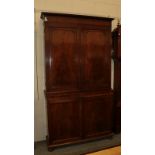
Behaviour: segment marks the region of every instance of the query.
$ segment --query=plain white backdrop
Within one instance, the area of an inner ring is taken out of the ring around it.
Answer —
[[[0,88],[0,141],[1,145],[0,154],[5,155],[15,154],[18,155],[29,155],[34,154],[34,5],[32,0],[22,1],[18,0],[10,1],[5,1],[1,1],[0,8],[0,13],[1,17],[0,22]],[[154,1],[148,0],[129,0],[122,0],[121,4],[122,46],[122,79],[121,83],[122,87],[122,131],[121,135],[122,143],[122,155],[146,155],[155,154],[154,144],[155,136],[155,75],[155,22],[154,17],[155,11],[154,6]]]

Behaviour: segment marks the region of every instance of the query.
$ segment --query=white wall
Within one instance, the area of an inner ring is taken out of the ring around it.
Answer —
[[[34,130],[35,135],[34,140],[37,141],[45,140],[47,132],[46,113],[45,101],[44,94],[44,55],[43,26],[42,21],[40,18],[40,13],[43,11],[61,13],[68,13],[77,14],[90,15],[97,16],[110,17],[114,17],[115,19],[112,24],[112,28],[115,28],[119,18],[120,20],[120,0],[35,0],[35,13],[34,11],[35,19],[34,17],[35,23],[35,61],[34,59],[35,65],[34,63],[35,69],[35,79],[34,102],[34,110],[35,108],[34,115],[34,120],[35,124],[34,125],[35,129]]]

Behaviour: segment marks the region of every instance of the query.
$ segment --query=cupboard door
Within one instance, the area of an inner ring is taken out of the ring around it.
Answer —
[[[89,29],[87,30],[82,30],[81,33],[81,43],[82,55],[81,60],[82,58],[81,77],[81,87],[84,89],[93,90],[97,90],[110,89],[111,72],[111,60],[110,55],[111,51],[111,36],[110,29],[105,31],[104,29]]]
[[[84,131],[84,135],[86,138],[98,136],[101,136],[112,132],[113,116],[113,108],[112,99],[112,95],[102,95],[100,96],[95,96],[83,97],[82,104],[82,110]]]
[[[79,69],[78,71],[79,65],[79,59],[77,47],[77,38],[78,40],[77,34],[77,30],[73,28],[65,27],[54,27],[50,26],[52,27],[46,27],[45,33],[46,43],[45,41],[46,51],[46,56],[45,54],[46,60],[46,89],[47,91],[58,90],[73,90],[77,89],[78,85],[78,79]]]
[[[81,128],[80,108],[80,104],[78,104],[76,99],[71,97],[60,98],[61,97],[54,99],[55,98],[49,99],[47,100],[48,110],[48,121],[49,139],[49,143],[52,144],[58,144],[62,143],[75,141],[81,139]]]

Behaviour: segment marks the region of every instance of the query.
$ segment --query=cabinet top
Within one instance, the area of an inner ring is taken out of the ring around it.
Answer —
[[[71,17],[82,18],[85,19],[83,18],[91,19],[95,19],[104,20],[111,21],[115,18],[105,17],[94,16],[84,15],[71,14],[61,13],[54,13],[46,12],[42,12],[41,15],[41,19],[43,19],[44,21],[45,17],[59,16],[63,17],[61,16],[66,17]]]

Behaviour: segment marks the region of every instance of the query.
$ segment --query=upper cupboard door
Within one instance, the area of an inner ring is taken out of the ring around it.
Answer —
[[[78,85],[78,76],[79,70],[78,72],[79,64],[79,59],[77,47],[78,34],[76,29],[72,28],[64,27],[48,27],[45,32],[45,36],[46,42],[45,46],[46,50],[46,56],[45,54],[46,60],[46,89],[47,91],[58,90],[73,90],[77,89]]]
[[[81,53],[82,57],[81,76],[82,74],[81,85],[82,89],[95,90],[110,89],[111,73],[111,32],[110,28],[108,29],[83,29],[81,32],[81,46],[82,51]]]

